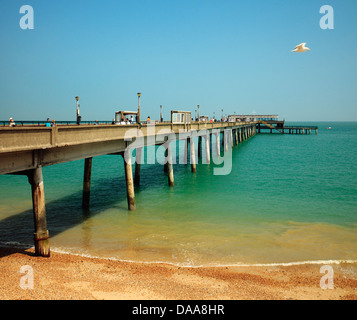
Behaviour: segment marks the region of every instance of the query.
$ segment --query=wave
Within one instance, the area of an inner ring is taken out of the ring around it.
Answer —
[[[114,261],[121,262],[131,263],[148,264],[163,264],[170,265],[183,268],[209,268],[232,267],[283,267],[288,266],[311,265],[352,264],[357,264],[357,260],[350,259],[332,260],[310,260],[289,262],[269,263],[239,263],[241,262],[224,264],[216,263],[211,263],[196,265],[191,262],[189,263],[178,263],[166,261],[147,261],[133,260],[121,259],[114,257],[109,257],[97,256],[85,253],[73,252],[67,249],[51,248],[51,252],[61,254],[65,254],[92,259],[97,259]],[[0,242],[0,248],[34,249],[34,247],[27,244],[21,243],[15,241],[5,242]]]
[[[290,262],[268,263],[228,263],[226,264],[212,263],[196,265],[191,263],[178,263],[166,261],[147,261],[133,260],[121,259],[114,257],[107,257],[95,256],[90,254],[84,253],[76,253],[66,250],[56,248],[50,250],[60,254],[66,254],[94,259],[98,259],[114,261],[131,263],[150,264],[165,264],[180,267],[194,268],[227,267],[270,267],[306,265],[320,265],[343,264],[353,264],[357,263],[357,260],[350,259],[332,260],[314,260],[298,261]]]

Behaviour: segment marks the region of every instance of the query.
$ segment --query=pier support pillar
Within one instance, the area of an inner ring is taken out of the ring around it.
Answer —
[[[229,130],[224,130],[223,134],[224,146],[224,151],[227,152],[228,152],[228,140],[229,138],[228,133],[227,131]]]
[[[164,172],[166,172],[167,174],[168,170],[168,163],[166,160],[166,163],[164,165]],[[168,150],[166,147],[165,152],[165,159],[168,159]]]
[[[47,229],[46,217],[45,202],[44,189],[42,167],[38,167],[40,168],[33,169],[28,172],[28,180],[31,185],[32,189],[33,215],[34,217],[34,225],[35,229],[34,236],[35,254],[39,256],[46,257],[50,257],[49,233]]]
[[[238,145],[238,130],[236,127],[235,132],[235,144]]]
[[[127,196],[128,210],[132,211],[136,209],[135,200],[135,196],[133,178],[132,168],[131,155],[131,151],[132,150],[128,149],[123,154],[125,175],[126,181]]]
[[[167,152],[167,158],[166,156],[167,163],[166,161],[167,166],[168,178],[168,183],[170,187],[173,187],[174,185],[174,177],[172,159],[171,143],[169,142],[168,141]]]
[[[198,139],[198,157],[199,159],[202,155],[202,136],[199,136]]]
[[[196,159],[195,152],[194,137],[191,137],[190,140],[190,155],[191,169],[192,173],[196,173]]]
[[[84,171],[83,188],[82,202],[82,206],[84,209],[88,209],[89,208],[90,200],[90,193],[91,179],[92,159],[93,158],[86,158],[85,161]]]
[[[206,157],[206,163],[209,164],[210,162],[210,136],[212,135],[208,134],[205,137],[205,141]]]
[[[136,151],[135,168],[135,172],[134,185],[136,186],[140,186],[140,174],[141,164],[142,152],[142,148],[137,148]]]
[[[189,141],[189,140],[186,136],[185,142],[184,153],[183,164],[187,164],[188,155]]]
[[[217,156],[220,156],[220,132],[218,133],[216,133],[216,148]]]

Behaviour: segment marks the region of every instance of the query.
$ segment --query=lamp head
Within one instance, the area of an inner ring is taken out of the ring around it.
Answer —
[[[79,97],[77,96],[75,97],[76,101],[79,101]]]

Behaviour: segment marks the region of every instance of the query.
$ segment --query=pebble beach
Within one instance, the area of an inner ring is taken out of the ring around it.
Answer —
[[[272,265],[250,266],[204,267],[181,267],[169,264],[126,262],[52,252],[50,258],[35,257],[33,249],[23,250],[8,248],[0,248],[0,300],[7,300],[357,300],[357,263],[330,263],[333,270],[333,289],[321,289],[320,281],[324,274],[320,273],[321,264]],[[20,272],[21,266],[30,266],[33,271],[33,289],[21,288],[20,281],[26,274]]]

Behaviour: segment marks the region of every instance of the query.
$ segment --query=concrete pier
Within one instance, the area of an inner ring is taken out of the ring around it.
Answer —
[[[215,139],[217,156],[220,157],[221,137],[225,151],[228,151],[229,138],[232,149],[234,144],[234,135],[236,145],[259,133],[270,131],[276,133],[309,134],[313,131],[318,132],[318,127],[284,127],[284,122],[274,121],[242,121],[232,122],[196,123],[187,121],[191,117],[185,116],[185,122],[160,123],[154,126],[145,124],[140,125],[59,125],[51,128],[35,126],[0,127],[0,174],[16,174],[27,175],[32,188],[33,215],[35,228],[34,237],[35,251],[37,255],[46,257],[50,256],[49,235],[47,228],[42,167],[78,160],[84,159],[83,192],[82,207],[88,210],[90,203],[91,173],[93,157],[105,155],[123,155],[128,208],[131,211],[136,209],[134,185],[139,186],[140,182],[140,161],[135,162],[135,177],[133,177],[131,155],[131,148],[136,148],[136,160],[141,159],[143,148],[133,145],[139,137],[144,139],[144,145],[149,147],[161,145],[168,130],[173,137],[172,142],[181,139],[185,140],[184,160],[186,164],[190,151],[191,172],[197,172],[194,136],[200,129],[205,130],[204,135],[198,138],[198,155],[202,157],[202,138],[205,138],[206,163],[210,163],[212,149]],[[165,168],[168,175],[168,186],[174,186],[173,156],[174,152],[172,148],[175,143],[168,143],[165,153],[167,161]],[[182,130],[186,136],[182,137]]]

